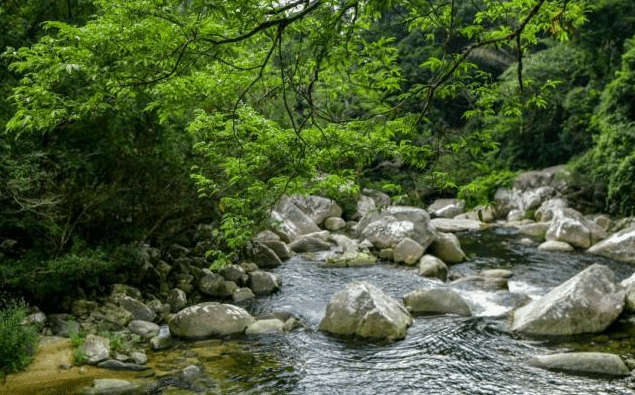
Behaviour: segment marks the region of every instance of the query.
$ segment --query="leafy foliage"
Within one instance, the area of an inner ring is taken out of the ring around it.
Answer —
[[[21,325],[27,314],[27,309],[25,304],[19,302],[2,300],[0,304],[0,376],[5,376],[10,373],[21,370],[32,360],[36,345],[37,339],[37,330],[33,327],[25,326]]]

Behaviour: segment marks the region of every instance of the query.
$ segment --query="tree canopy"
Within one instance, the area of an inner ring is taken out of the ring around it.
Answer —
[[[254,1],[164,0],[75,0],[64,3],[33,1],[0,3],[3,27],[2,90],[7,98],[0,121],[4,130],[0,164],[0,202],[6,208],[0,220],[0,238],[19,237],[24,248],[45,251],[46,260],[76,254],[99,245],[174,240],[199,220],[215,224],[214,257],[229,260],[269,218],[268,211],[282,194],[314,192],[339,198],[356,194],[363,183],[388,190],[398,202],[422,203],[425,188],[455,191],[479,177],[502,171],[489,178],[488,190],[508,179],[510,171],[550,163],[563,148],[565,161],[594,146],[593,130],[601,134],[604,114],[628,111],[612,104],[611,97],[622,96],[630,68],[627,55],[618,63],[633,32],[618,33],[611,23],[627,26],[634,13],[628,1],[510,0],[503,1],[323,0]],[[616,94],[601,93],[614,70],[620,67],[620,79],[606,87]],[[611,59],[594,57],[599,45],[612,49]],[[622,10],[611,22],[606,18]],[[463,191],[480,191],[478,185]]]

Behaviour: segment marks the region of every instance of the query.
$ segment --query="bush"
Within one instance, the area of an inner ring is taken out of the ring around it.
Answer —
[[[89,250],[70,253],[55,259],[42,259],[40,255],[33,254],[25,256],[18,260],[8,261],[0,263],[0,277],[3,281],[0,285],[4,288],[13,290],[44,310],[53,310],[58,311],[68,302],[77,297],[95,296],[107,291],[111,284],[119,282],[124,283],[129,282],[131,278],[140,280],[139,276],[131,276],[130,272],[139,268],[138,261],[133,248],[127,247],[121,247],[113,252],[108,252],[101,250]]]
[[[26,304],[12,301],[7,303],[0,301],[0,376],[5,376],[10,373],[21,370],[28,365],[32,359],[34,352],[37,339],[37,333],[35,327],[26,327],[21,324],[27,315]]]
[[[465,200],[467,208],[470,208],[479,205],[488,205],[492,204],[496,191],[502,187],[509,187],[518,174],[520,172],[515,172],[508,170],[502,170],[498,171],[495,171],[487,175],[475,178],[473,181],[466,185],[462,186],[459,190],[458,197]]]

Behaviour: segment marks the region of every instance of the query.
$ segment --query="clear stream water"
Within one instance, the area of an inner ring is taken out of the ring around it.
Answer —
[[[296,256],[276,270],[284,282],[281,292],[252,301],[242,306],[255,315],[278,311],[290,312],[301,317],[310,327],[283,335],[268,335],[245,339],[244,347],[254,357],[243,363],[240,370],[229,373],[221,387],[224,393],[271,394],[542,394],[635,394],[635,380],[631,378],[613,379],[578,376],[546,371],[529,366],[527,362],[531,356],[568,350],[597,350],[635,356],[635,326],[625,318],[600,335],[551,340],[524,338],[506,331],[507,322],[503,315],[525,295],[536,298],[594,263],[603,263],[612,268],[620,280],[631,275],[635,269],[625,264],[580,253],[539,252],[537,244],[526,246],[519,241],[523,238],[512,230],[500,228],[482,232],[459,234],[463,248],[469,257],[469,261],[451,267],[451,271],[469,275],[486,268],[506,268],[515,272],[509,283],[510,291],[489,291],[461,288],[456,289],[470,304],[475,315],[469,318],[453,316],[417,316],[404,341],[378,343],[337,338],[316,330],[331,296],[350,282],[360,280],[371,282],[399,300],[404,294],[423,286],[442,285],[418,276],[415,269],[385,263],[363,268],[326,268],[319,263]]]

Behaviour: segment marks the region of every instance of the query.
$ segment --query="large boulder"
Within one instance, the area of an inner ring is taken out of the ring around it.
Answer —
[[[333,247],[318,234],[320,233],[311,233],[313,234],[302,235],[292,242],[289,246],[291,250],[297,253],[302,253],[324,251],[329,250]]]
[[[436,257],[432,255],[427,254],[422,256],[419,262],[418,269],[418,274],[421,276],[431,278],[436,278],[444,282],[447,280],[448,272],[448,267],[443,261]]]
[[[341,217],[343,211],[341,207],[336,204],[333,200],[324,197],[316,196],[307,196],[295,195],[290,198],[294,205],[304,212],[315,224],[320,225],[323,223],[326,218],[333,217]]]
[[[281,285],[281,280],[276,274],[259,270],[257,270],[249,273],[249,287],[255,295],[267,295],[275,292],[280,289]]]
[[[310,217],[294,204],[293,199],[287,196],[283,196],[275,207],[271,212],[272,220],[278,224],[277,230],[280,234],[284,235],[285,241],[290,241],[294,240],[300,236],[306,234],[319,231],[320,229],[316,223]]]
[[[552,198],[542,203],[540,207],[535,211],[534,215],[534,219],[539,222],[548,222],[552,220],[560,210],[568,207],[566,201],[561,198]]]
[[[451,233],[438,232],[436,241],[432,242],[428,250],[428,252],[442,260],[444,263],[452,264],[462,262],[468,258],[462,249],[459,240],[457,236]]]
[[[354,335],[365,338],[371,338],[395,340],[404,338],[408,327],[412,324],[412,317],[400,302],[384,293],[381,289],[367,282],[354,282],[347,285],[345,289],[335,294],[327,305],[325,316],[319,325],[319,329],[337,335]]]
[[[465,300],[454,290],[447,288],[422,288],[406,294],[403,298],[404,305],[413,312],[427,314],[454,314],[464,316],[472,316],[471,311],[469,306]]]
[[[575,210],[570,208],[565,208],[555,212],[554,217],[546,234],[546,240],[564,241],[575,247],[584,248],[588,248],[607,236],[606,232],[596,224],[586,219],[582,214]]]
[[[464,213],[465,207],[465,201],[456,199],[436,199],[431,205],[426,208],[432,218],[453,218],[460,214]]]
[[[248,312],[237,306],[226,304],[222,304],[215,302],[205,302],[185,308],[174,315],[169,322],[169,328],[172,335],[184,338],[199,338],[237,334],[243,333],[248,326],[252,324],[255,320]]]
[[[356,230],[358,238],[368,240],[377,248],[390,248],[394,247],[405,238],[408,237],[417,242],[425,249],[436,239],[436,235],[430,224],[430,218],[428,212],[419,208],[404,206],[390,206],[378,211],[374,211],[367,213],[357,225]]]
[[[394,262],[399,263],[403,263],[407,265],[413,265],[420,259],[423,254],[425,250],[419,243],[407,237],[402,240],[394,247],[393,252],[393,258]]]
[[[595,352],[573,352],[571,353],[561,353],[548,355],[534,356],[529,363],[533,366],[549,370],[562,371],[570,373],[615,376],[627,376],[631,373],[619,356],[614,354]]]
[[[534,301],[514,311],[510,330],[532,335],[568,335],[600,332],[607,328],[619,315],[623,310],[625,302],[625,292],[615,279],[614,273],[604,265],[594,264],[549,292],[541,298]]]
[[[588,253],[602,256],[620,261],[626,262],[631,264],[635,264],[635,227],[631,227],[620,231],[597,243],[587,250]]]
[[[259,268],[263,268],[268,269],[277,267],[281,265],[282,261],[278,255],[270,248],[266,245],[260,242],[254,242],[249,245],[247,249],[247,255],[250,260],[257,264]],[[296,237],[300,237],[299,235]]]
[[[109,357],[110,351],[110,341],[103,337],[90,334],[85,338],[81,348],[82,353],[85,355],[87,363],[91,365],[95,365],[105,360]]]

